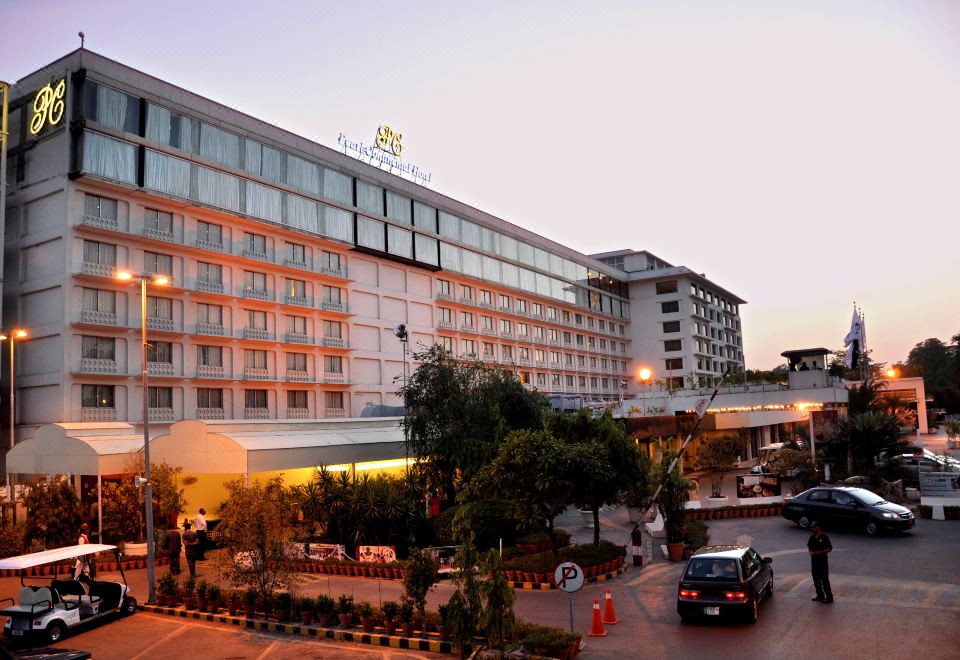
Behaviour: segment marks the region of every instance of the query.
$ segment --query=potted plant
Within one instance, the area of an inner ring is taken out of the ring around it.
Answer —
[[[226,594],[227,600],[227,608],[230,616],[236,616],[239,610],[241,602],[239,590],[231,590]]]
[[[669,475],[660,494],[659,501],[660,510],[663,516],[667,538],[667,546],[670,560],[676,562],[682,560],[685,532],[684,526],[685,516],[685,507],[689,490],[693,486],[693,482],[681,476],[678,469],[674,469]],[[673,457],[669,452],[663,456],[663,469],[670,465]]]
[[[399,613],[399,617],[402,627],[404,635],[409,636],[413,635],[414,626],[413,622],[414,610],[414,603],[409,599],[405,597],[401,599]]]
[[[726,473],[737,464],[738,457],[743,454],[743,443],[738,436],[725,435],[720,437],[704,439],[699,443],[698,460],[700,467],[710,472],[711,476],[711,495],[708,499],[709,506],[717,506],[726,503],[729,499],[722,494],[723,481]]]
[[[256,606],[258,595],[257,591],[253,588],[248,588],[243,595],[244,612],[247,618],[252,618],[256,612]]]
[[[207,589],[207,611],[211,613],[217,613],[220,605],[221,590],[219,586],[215,584],[211,584]]]
[[[395,634],[398,622],[398,617],[400,613],[400,604],[395,601],[384,601],[382,607],[381,607],[384,619],[384,624],[387,634],[391,635]]]
[[[208,603],[207,592],[210,584],[204,579],[197,580],[196,589],[197,605],[199,610],[204,613],[207,609]]]
[[[195,593],[197,580],[196,582],[196,577],[190,576],[185,580],[183,587],[183,600],[184,608],[188,610],[192,610],[196,608],[196,597]]]
[[[333,613],[335,604],[331,597],[324,594],[317,595],[315,606],[319,625],[329,628],[332,624]]]
[[[449,641],[451,637],[450,630],[450,604],[440,604],[438,607],[438,611],[440,622],[438,628],[439,637],[441,641]]]
[[[311,597],[305,596],[298,599],[298,607],[300,615],[300,620],[303,625],[312,625],[314,618],[314,613],[317,601]]]
[[[157,580],[157,597],[158,605],[163,606],[171,606],[171,597],[174,597],[176,586],[176,581],[174,577],[171,573],[166,573]]]
[[[288,592],[282,592],[277,595],[275,611],[279,622],[285,622],[291,620],[293,617],[293,602],[292,595]]]
[[[352,627],[353,613],[353,609],[354,605],[352,596],[345,594],[341,594],[338,599],[337,610],[341,627],[346,628]]]
[[[362,629],[367,633],[372,633],[376,623],[376,619],[374,617],[374,609],[371,603],[367,601],[361,601],[354,607],[356,614],[360,617]]]

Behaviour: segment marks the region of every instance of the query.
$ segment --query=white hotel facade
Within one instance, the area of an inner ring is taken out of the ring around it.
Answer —
[[[21,80],[11,90],[2,326],[28,328],[30,338],[15,344],[17,437],[28,438],[44,423],[141,423],[139,287],[116,279],[118,271],[172,276],[170,287],[148,286],[149,416],[159,432],[177,420],[304,420],[360,417],[369,405],[400,405],[395,393],[403,370],[403,352],[393,327],[406,323],[411,350],[440,343],[456,355],[512,369],[530,386],[547,394],[579,394],[587,401],[613,401],[638,389],[634,371],[648,365],[658,378],[713,380],[730,364],[743,365],[738,297],[685,268],[676,268],[644,252],[622,251],[588,256],[370,165],[85,50],[78,50]],[[37,120],[36,95],[50,83],[50,103]]]

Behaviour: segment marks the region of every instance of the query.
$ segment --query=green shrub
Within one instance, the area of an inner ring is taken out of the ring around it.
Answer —
[[[339,614],[347,614],[352,613],[354,606],[354,601],[353,596],[345,594],[341,594],[338,599],[337,610]]]
[[[297,599],[297,607],[300,612],[313,612],[317,607],[317,601],[311,597],[305,596]]]
[[[0,558],[16,556],[24,554],[25,546],[25,542],[24,527],[17,525],[3,525],[0,529]]]
[[[321,594],[317,596],[315,603],[317,613],[322,614],[329,614],[333,612],[335,604],[332,598],[324,594]]]
[[[475,535],[475,544],[480,551],[498,547],[502,538],[504,546],[512,546],[516,538],[516,530],[509,500],[499,499],[487,499],[453,507],[430,519],[434,540],[437,545],[458,545],[453,529],[453,519],[462,510],[465,524]]]
[[[707,545],[709,540],[708,527],[702,520],[686,520],[686,541],[690,546],[693,551]]]
[[[400,604],[396,601],[387,600],[383,602],[381,609],[385,619],[388,620],[394,620],[399,616],[400,610]]]

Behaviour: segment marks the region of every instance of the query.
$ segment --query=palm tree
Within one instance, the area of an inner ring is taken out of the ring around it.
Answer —
[[[900,436],[900,424],[897,417],[887,413],[873,411],[853,415],[837,420],[837,437],[845,444],[848,476],[854,474],[854,468],[874,469],[875,465],[875,458],[882,449],[902,443]]]

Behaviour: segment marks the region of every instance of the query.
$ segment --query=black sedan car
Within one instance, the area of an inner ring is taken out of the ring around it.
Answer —
[[[696,551],[688,561],[681,576],[678,589],[677,611],[684,623],[696,618],[718,618],[726,614],[743,614],[750,623],[756,622],[759,614],[759,603],[763,597],[773,593],[773,572],[770,557],[761,557],[752,547],[739,545],[706,546]]]
[[[883,531],[907,531],[915,526],[915,515],[905,507],[885,501],[882,497],[866,489],[854,487],[818,487],[809,489],[800,494],[785,501],[782,513],[783,517],[794,522],[806,530],[814,520],[822,522],[825,527],[865,530],[869,535],[876,535]]]

